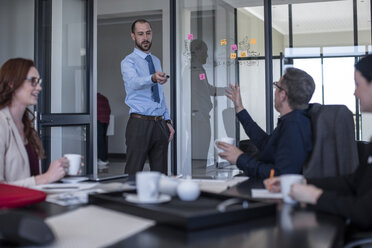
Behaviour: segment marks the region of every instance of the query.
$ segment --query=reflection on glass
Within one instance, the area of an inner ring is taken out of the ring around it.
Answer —
[[[212,97],[225,95],[225,87],[216,87],[210,84],[208,80],[208,76],[203,66],[206,63],[208,55],[208,48],[206,43],[202,40],[196,39],[197,40],[192,40],[190,48],[191,52],[191,113],[192,125],[191,129],[192,133],[192,158],[195,159],[208,160],[208,153],[211,142],[211,118],[210,113],[213,108],[213,104]]]
[[[53,1],[52,6],[52,22],[51,73],[51,87],[50,92],[51,102],[50,109],[46,112],[55,113],[83,113],[87,112],[87,96],[88,92],[86,73],[86,20],[86,1],[66,0],[62,1]]]
[[[47,144],[46,149],[50,149],[50,159],[48,163],[57,159],[61,157],[65,154],[78,154],[82,155],[82,162],[86,165],[86,146],[87,148],[86,139],[86,126],[66,126],[62,127],[51,127],[45,128],[46,138]],[[84,175],[86,170],[85,171],[85,166],[82,170],[82,174]]]

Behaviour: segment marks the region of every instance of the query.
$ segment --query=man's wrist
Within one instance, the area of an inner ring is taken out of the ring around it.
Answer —
[[[173,126],[172,120],[170,119],[164,121],[168,124],[171,124]]]
[[[156,79],[154,78],[155,76],[155,74],[152,74],[151,79],[153,83],[157,83]]]

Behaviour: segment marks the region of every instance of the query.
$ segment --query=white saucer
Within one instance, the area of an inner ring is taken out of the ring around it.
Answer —
[[[159,197],[158,198],[154,200],[144,201],[140,201],[137,195],[138,194],[126,194],[126,193],[122,195],[124,196],[126,201],[133,203],[142,204],[158,204],[168,202],[171,200],[171,196],[164,194],[159,195]]]
[[[84,177],[65,177],[67,178],[63,178],[60,180],[64,183],[77,183],[88,180],[90,178]]]

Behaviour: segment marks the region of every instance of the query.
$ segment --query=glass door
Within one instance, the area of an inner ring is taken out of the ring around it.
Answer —
[[[92,1],[84,0],[66,0],[52,1],[40,0],[36,3],[36,26],[38,30],[35,40],[35,60],[43,81],[43,90],[38,105],[36,114],[38,123],[38,130],[46,152],[46,158],[42,165],[43,172],[47,169],[50,162],[68,153],[82,154],[85,166],[82,171],[83,176],[93,173],[93,130],[92,67],[91,59],[92,21]]]

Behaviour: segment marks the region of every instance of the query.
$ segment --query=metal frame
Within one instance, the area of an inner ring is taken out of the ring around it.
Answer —
[[[264,18],[265,40],[265,81],[266,103],[266,133],[271,134],[274,126],[273,119],[273,92],[272,88],[273,74],[273,66],[272,61],[273,57],[272,52],[272,7],[271,0],[264,0]]]
[[[176,0],[169,0],[170,8],[170,64],[170,75],[173,75],[170,79],[170,87],[171,97],[170,101],[171,109],[171,118],[173,122],[174,127],[177,127],[177,100],[176,96],[177,92],[177,88],[176,84],[177,80],[176,73],[177,73],[176,66],[176,36],[177,32],[176,27]],[[171,143],[171,173],[175,175],[177,174],[177,132],[176,132],[173,139]]]
[[[51,23],[52,1],[46,0],[35,0],[35,63],[39,70],[41,77],[44,78],[46,83],[43,84],[44,89],[38,101],[37,112],[36,116],[37,120],[37,127],[40,138],[41,137],[47,158],[42,161],[42,171],[46,171],[50,163],[50,146],[49,141],[44,139],[50,135],[50,127],[61,126],[85,126],[87,135],[86,138],[86,160],[87,164],[86,169],[87,174],[93,173],[93,166],[92,162],[94,153],[93,148],[93,93],[93,11],[93,1],[85,0],[86,4],[86,66],[87,64],[86,73],[88,93],[87,99],[88,113],[74,114],[54,114],[50,113],[51,107],[48,103],[51,101],[49,92],[51,87],[51,71],[50,67],[51,63],[51,43],[50,39],[51,33]]]

